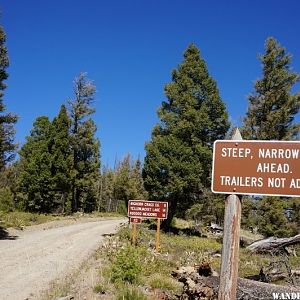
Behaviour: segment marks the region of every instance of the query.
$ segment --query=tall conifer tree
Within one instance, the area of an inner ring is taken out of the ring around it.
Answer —
[[[98,181],[100,173],[100,144],[99,140],[95,138],[96,129],[96,125],[90,117],[95,110],[92,105],[96,89],[94,84],[89,80],[87,78],[85,73],[81,73],[75,80],[74,89],[75,95],[75,99],[69,101],[70,107],[71,129],[71,142],[73,159],[72,174],[72,210],[75,211],[82,209],[86,211],[90,211],[96,208],[97,189],[96,184]]]
[[[203,192],[210,184],[210,174],[213,142],[217,139],[222,139],[226,133],[229,127],[228,117],[225,106],[220,96],[216,83],[209,74],[205,62],[200,56],[200,52],[196,46],[191,44],[184,53],[184,61],[172,73],[172,82],[164,87],[167,99],[157,111],[161,122],[153,128],[151,141],[146,146],[146,155],[143,173],[146,189],[149,193],[149,198],[153,200],[165,200],[170,202],[169,220],[164,225],[168,227],[172,218],[177,210],[182,212],[198,200]]]
[[[16,146],[13,141],[14,141],[14,129],[13,125],[18,121],[16,116],[10,113],[5,113],[5,107],[3,99],[4,92],[6,85],[4,82],[8,77],[6,70],[9,65],[9,61],[7,53],[7,49],[5,45],[6,40],[6,36],[3,28],[0,25],[0,172],[4,168],[7,162],[11,161],[14,157],[14,153]]]
[[[53,163],[51,152],[52,144],[51,123],[47,117],[43,116],[37,118],[33,125],[31,132],[20,152],[22,168],[21,177],[21,190],[26,196],[24,206],[25,210],[48,213],[53,211],[54,187],[52,168],[52,161]]]
[[[71,210],[70,204],[71,196],[71,181],[72,173],[71,175],[72,165],[71,140],[70,139],[70,120],[67,113],[66,107],[63,104],[57,117],[55,117],[52,123],[53,130],[52,131],[52,146],[51,150],[52,160],[52,174],[54,183],[55,197],[54,202],[56,203],[57,209],[63,212]]]
[[[254,86],[255,92],[248,97],[249,103],[247,114],[243,121],[242,134],[243,138],[253,140],[293,140],[299,136],[300,123],[294,122],[295,115],[299,112],[300,104],[300,92],[292,93],[292,89],[297,82],[299,82],[300,76],[291,69],[291,56],[272,36],[266,40],[265,47],[265,53],[259,57],[262,64],[263,73],[262,78],[256,81]],[[256,223],[261,233],[268,236],[274,235],[281,236],[294,235],[295,231],[286,214],[288,203],[285,199],[277,197],[264,197],[255,207],[259,209],[256,213],[257,218]],[[248,215],[251,215],[251,209],[248,209]]]
[[[298,113],[300,106],[300,92],[292,93],[291,91],[294,85],[298,82],[300,78],[299,74],[291,70],[291,55],[273,38],[271,37],[266,40],[265,47],[265,54],[259,56],[262,63],[263,75],[261,79],[257,80],[254,87],[256,91],[249,96],[249,105],[247,114],[243,121],[242,136],[246,139],[277,140],[286,140],[295,139],[299,133],[300,123],[294,123],[294,116]]]

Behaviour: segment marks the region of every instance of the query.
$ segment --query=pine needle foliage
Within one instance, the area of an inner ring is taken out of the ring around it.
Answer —
[[[300,75],[292,70],[291,65],[292,56],[286,52],[286,49],[279,44],[275,38],[271,37],[266,40],[265,47],[265,53],[259,57],[262,64],[263,71],[262,78],[256,81],[254,86],[255,92],[248,97],[249,103],[247,114],[243,121],[242,135],[244,139],[265,140],[294,140],[299,134],[300,124],[294,122],[295,116],[299,111],[300,105],[300,92],[293,93],[292,90],[295,85],[300,79]]]
[[[151,141],[146,144],[146,154],[143,175],[146,189],[151,200],[169,201],[169,219],[165,226],[169,226],[171,219],[176,212],[184,213],[184,210],[197,201],[205,189],[210,186],[212,150],[213,141],[224,137],[229,127],[228,116],[225,105],[220,96],[215,80],[210,76],[205,62],[200,56],[200,50],[193,43],[184,51],[184,61],[172,73],[172,82],[165,86],[165,93],[167,100],[163,102],[157,113],[161,121],[153,128]]]

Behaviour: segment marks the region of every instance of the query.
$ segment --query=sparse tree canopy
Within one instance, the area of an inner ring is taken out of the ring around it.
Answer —
[[[300,93],[298,92],[293,94],[291,91],[294,85],[298,82],[300,78],[298,73],[292,71],[290,66],[291,62],[291,55],[286,53],[286,50],[273,38],[268,38],[265,45],[265,54],[260,56],[263,69],[263,77],[255,82],[255,92],[249,96],[249,105],[247,114],[243,121],[242,136],[246,139],[277,140],[288,140],[295,139],[299,133],[300,123],[294,123],[294,116],[298,113],[300,106]]]
[[[220,96],[216,83],[209,75],[205,61],[201,58],[198,48],[194,45],[190,45],[184,53],[184,61],[172,73],[172,82],[165,86],[165,92],[167,99],[157,111],[161,122],[154,127],[151,140],[146,146],[146,155],[144,169],[145,186],[149,194],[149,198],[153,200],[167,200],[170,204],[170,220],[177,210],[184,213],[184,209],[192,205],[210,184],[210,174],[213,142],[224,137],[229,127],[228,117],[225,106]]]

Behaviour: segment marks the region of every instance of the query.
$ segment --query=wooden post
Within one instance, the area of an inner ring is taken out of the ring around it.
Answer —
[[[157,219],[157,226],[156,241],[156,251],[160,251],[160,219]]]
[[[222,257],[220,277],[220,284],[219,289],[218,300],[235,300],[236,298],[238,271],[239,249],[240,224],[241,220],[241,202],[240,198],[236,195],[230,195],[226,198],[225,207],[224,227],[223,234],[223,240]],[[232,140],[242,140],[242,137],[237,127],[232,137]]]
[[[137,233],[137,225],[136,223],[132,223],[132,244],[135,245],[136,245]]]

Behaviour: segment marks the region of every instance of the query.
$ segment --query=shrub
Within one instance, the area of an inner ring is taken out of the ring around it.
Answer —
[[[8,212],[13,211],[14,207],[13,195],[9,189],[7,188],[0,188],[0,211]]]
[[[175,280],[168,275],[157,274],[153,274],[155,275],[150,276],[149,281],[148,280],[150,286],[153,288],[167,290],[175,292],[179,292],[181,289],[181,285]]]
[[[130,245],[126,245],[125,247],[121,249],[117,254],[115,259],[111,267],[112,277],[111,276],[113,282],[120,282],[137,283],[138,279],[141,274],[142,268],[141,259],[138,250],[134,247]]]

